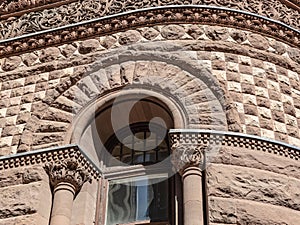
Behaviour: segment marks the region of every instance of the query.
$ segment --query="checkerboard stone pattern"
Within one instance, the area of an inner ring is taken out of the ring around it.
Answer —
[[[260,136],[281,141],[295,145],[300,146],[299,138],[300,116],[299,104],[300,96],[299,75],[293,71],[276,65],[271,63],[244,56],[227,53],[213,52],[210,58],[213,66],[212,71],[215,76],[224,83],[237,108],[241,121],[244,133]],[[217,62],[223,66],[215,66]]]
[[[242,132],[285,142],[300,147],[299,131],[300,123],[300,111],[299,50],[279,41],[246,31],[237,30],[230,28],[202,25],[190,25],[174,25],[147,27],[118,33],[111,35],[40,50],[6,58],[0,60],[0,155],[6,155],[17,152],[21,140],[28,143],[33,142],[39,143],[38,148],[54,146],[60,144],[74,116],[73,110],[77,103],[72,100],[72,96],[77,89],[74,86],[76,82],[78,86],[82,80],[75,80],[74,75],[86,70],[83,69],[108,50],[117,49],[125,45],[137,43],[163,42],[167,46],[175,43],[196,57],[201,64],[206,66],[219,81],[225,92],[229,94],[238,113]],[[51,96],[59,97],[57,101],[48,108],[45,102]],[[113,81],[103,75],[103,89],[107,89],[106,84]],[[87,90],[84,96],[93,95],[93,90]],[[35,130],[34,134],[27,135],[26,131]],[[86,87],[92,87],[87,82]],[[173,29],[179,31],[174,33]],[[81,89],[85,89],[83,84]]]
[[[0,145],[1,151],[1,155],[4,155],[16,152],[21,136],[28,121],[31,119],[36,108],[46,96],[46,92],[60,83],[63,78],[70,75],[70,69],[66,69],[62,70],[42,73],[35,75],[22,78],[14,79],[7,81],[1,83],[0,102],[0,130],[1,140]],[[69,124],[61,122],[48,120],[49,128],[58,126],[57,123],[60,123],[61,129],[66,128]],[[59,110],[58,110],[52,113],[67,114]]]

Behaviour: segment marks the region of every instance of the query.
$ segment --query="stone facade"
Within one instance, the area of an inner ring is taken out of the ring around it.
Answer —
[[[57,145],[61,143],[74,115],[73,109],[78,110],[98,95],[108,90],[112,90],[134,82],[135,77],[122,78],[120,73],[121,69],[115,71],[113,79],[109,77],[110,68],[122,68],[124,64],[118,64],[112,65],[103,71],[107,78],[101,77],[97,86],[88,85],[91,81],[89,77],[84,78],[92,62],[101,58],[103,53],[107,58],[107,50],[119,49],[123,45],[136,44],[132,47],[125,47],[123,51],[130,50],[135,51],[144,50],[150,59],[152,57],[145,48],[151,49],[155,43],[158,52],[175,52],[179,50],[185,53],[188,58],[196,56],[193,60],[203,64],[214,76],[224,92],[230,99],[228,103],[233,109],[228,111],[227,118],[229,130],[242,132],[274,139],[299,146],[299,133],[300,105],[298,101],[300,93],[299,86],[299,50],[278,41],[248,32],[239,31],[235,29],[195,25],[169,25],[150,28],[132,30],[96,39],[81,41],[66,45],[44,49],[29,53],[2,59],[1,112],[1,123],[2,155]],[[196,99],[191,101],[199,108],[202,114],[206,114],[205,104]],[[201,117],[201,121],[191,121],[191,123],[201,123],[202,128],[211,122],[211,118]],[[71,94],[79,89],[83,92],[82,100],[77,99]],[[180,86],[179,80],[173,84],[169,84],[171,90]],[[139,63],[148,64],[149,58],[129,67],[134,69]],[[202,84],[190,84],[190,86],[198,86]],[[240,36],[243,40],[237,39],[236,35]],[[172,75],[165,73],[166,78]],[[82,91],[86,86],[90,88]],[[163,85],[150,83],[150,85]],[[167,66],[163,63],[160,67]]]
[[[184,200],[173,215],[175,219],[169,223],[190,225],[199,224],[283,224],[296,225],[300,218],[300,163],[300,60],[299,5],[297,0],[247,1],[164,1],[58,1],[54,0],[40,1],[13,0],[0,3],[0,96],[0,224],[72,224],[96,225],[105,224],[108,185],[111,177],[127,177],[123,168],[106,168],[99,156],[95,146],[91,147],[86,141],[82,147],[76,137],[84,134],[86,127],[79,126],[91,120],[88,111],[94,111],[94,115],[113,96],[131,90],[145,90],[165,96],[170,102],[165,104],[170,109],[176,129],[169,132],[174,167],[182,178],[183,187],[181,195]],[[127,168],[131,174],[144,174],[144,167]],[[74,16],[74,8],[79,11]],[[199,168],[206,169],[204,174]]]

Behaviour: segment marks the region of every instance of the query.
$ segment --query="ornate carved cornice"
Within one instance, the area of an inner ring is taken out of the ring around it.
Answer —
[[[171,146],[177,143],[179,143],[184,146],[209,146],[209,151],[204,151],[208,153],[214,148],[218,148],[223,146],[243,148],[279,155],[285,157],[296,160],[300,160],[300,148],[286,144],[282,142],[274,141],[256,136],[243,134],[239,133],[203,130],[190,130],[186,129],[178,130],[170,130],[169,134]]]
[[[37,8],[37,9],[33,11],[36,11],[42,7],[51,4],[59,2],[62,4],[66,4],[71,2],[75,2],[77,0],[3,0],[0,4],[0,11],[1,15],[23,11],[27,12],[29,12],[25,10]],[[280,1],[288,6],[290,2],[291,3],[295,4],[294,7],[298,7],[300,3],[300,1],[298,0],[280,0]],[[223,4],[224,4],[224,0],[223,2],[217,2]],[[174,1],[174,4],[179,3]],[[163,2],[159,2],[158,4],[162,3]],[[211,1],[210,2],[206,2],[206,3],[210,3]]]
[[[32,12],[35,11],[39,11],[43,10],[47,8],[52,8],[57,7],[61,5],[70,3],[75,1],[77,0],[4,0],[0,5],[0,19],[6,19],[10,17],[18,17],[26,13]]]
[[[177,7],[173,6],[157,9],[145,10],[121,15],[114,17],[105,18],[74,26],[42,33],[18,39],[0,42],[0,56],[7,56],[41,48],[68,43],[82,39],[105,35],[128,29],[152,25],[182,23],[196,23],[234,27],[240,28],[247,30],[253,31],[276,38],[292,46],[300,47],[300,32],[289,28],[282,24],[262,18],[252,14],[244,14],[240,12],[212,7]]]
[[[3,170],[22,167],[26,166],[39,165],[43,165],[48,164],[50,170],[52,163],[52,171],[58,171],[53,174],[57,174],[60,168],[61,168],[60,172],[63,172],[63,168],[71,168],[68,173],[65,173],[65,177],[72,173],[72,168],[74,168],[79,169],[79,168],[91,177],[95,179],[99,179],[101,177],[101,173],[97,166],[95,166],[92,162],[83,152],[77,145],[68,145],[70,146],[65,146],[48,149],[17,154],[15,155],[0,157],[0,171]],[[61,163],[61,162],[65,162],[60,167],[54,166]],[[77,163],[69,163],[70,159]],[[81,171],[78,176],[82,176]],[[73,169],[73,173],[75,170]]]
[[[74,188],[75,193],[77,193],[81,188],[84,183],[88,181],[91,182],[91,178],[83,167],[80,167],[79,163],[73,159],[69,159],[71,160],[67,160],[57,163],[47,163],[44,167],[45,171],[48,173],[50,181],[51,186],[55,189],[60,183],[67,183],[71,184]]]
[[[182,174],[184,170],[188,167],[192,166],[199,167],[204,164],[203,163],[204,158],[203,156],[206,149],[206,146],[202,146],[197,144],[190,144],[182,143],[178,141],[179,142],[174,142],[171,147],[172,155],[172,156],[171,160],[175,170]]]
[[[56,28],[71,24],[78,23],[107,16],[116,15],[116,14],[154,7],[161,7],[171,5],[177,5],[212,6],[225,7],[229,9],[235,9],[253,13],[279,21],[297,29],[300,29],[299,18],[299,11],[294,7],[290,7],[282,2],[286,0],[265,0],[261,1],[257,0],[248,0],[244,1],[234,0],[180,0],[176,1],[168,0],[162,0],[158,1],[154,0],[143,1],[123,0],[84,0],[82,1],[78,1],[65,5],[50,9],[46,9],[36,12],[30,12],[18,17],[12,17],[8,20],[1,21],[0,26],[0,39],[6,39],[40,31]],[[31,4],[33,0],[16,0],[14,2],[4,5],[4,9],[12,5]],[[34,1],[37,5],[39,1]],[[53,2],[56,0],[50,0]]]

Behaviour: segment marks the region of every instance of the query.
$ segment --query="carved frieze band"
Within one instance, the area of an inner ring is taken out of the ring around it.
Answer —
[[[43,8],[43,6],[59,2],[62,4],[65,4],[70,2],[74,2],[77,0],[3,0],[0,4],[0,15],[3,15],[16,12],[23,11],[30,9],[39,8]],[[230,7],[229,3],[239,3],[236,1],[231,1],[225,2],[227,1],[213,0],[206,0],[180,1],[165,1],[161,0],[161,1],[142,1],[141,3],[137,3],[141,6],[147,5],[147,2],[153,6],[161,6],[165,4],[179,4],[211,4]],[[300,2],[299,0],[278,0],[286,5],[299,10],[299,6]],[[120,2],[122,3],[122,1],[114,1],[110,1],[110,5],[119,5],[120,7]],[[131,8],[138,9],[133,5],[134,1],[128,1],[126,5],[132,5]],[[99,1],[99,4],[104,4],[109,1],[105,0],[103,1]],[[242,8],[242,4],[236,4],[235,7]],[[249,4],[248,0],[243,4]],[[258,7],[262,7],[262,3],[261,5],[257,5]],[[257,8],[258,13],[260,10],[260,8]],[[276,4],[279,3],[275,0]],[[243,6],[246,8],[248,6]]]
[[[84,183],[88,181],[91,182],[91,179],[89,175],[86,171],[85,168],[80,167],[79,163],[75,160],[73,159],[69,159],[71,160],[65,160],[61,162],[57,163],[46,163],[44,167],[45,171],[48,173],[51,186],[55,189],[60,183],[67,183],[71,184],[74,188],[75,193],[77,193],[81,188]]]
[[[51,32],[6,42],[0,45],[0,57],[19,53],[59,44],[68,43],[74,41],[91,37],[105,35],[132,28],[161,24],[188,23],[197,23],[213,25],[221,25],[241,28],[245,30],[255,31],[264,35],[268,35],[287,43],[292,46],[300,46],[300,33],[290,29],[280,24],[266,20],[265,19],[248,14],[239,14],[235,11],[229,11],[224,9],[200,7],[166,7],[168,8],[160,9],[145,10],[137,13],[130,13],[125,15],[103,19],[80,25],[70,28]]]
[[[276,20],[298,29],[300,28],[299,15],[299,11],[284,4],[279,0],[254,0],[248,0],[244,1],[236,0],[179,0],[175,1],[171,0],[146,0],[142,1],[128,0],[85,0],[81,1],[78,1],[50,9],[45,9],[41,11],[27,13],[19,17],[12,17],[8,20],[4,20],[0,21],[0,39],[5,39],[45,30],[56,28],[67,25],[116,14],[129,11],[171,5],[204,5],[224,7],[250,12]],[[39,4],[39,2],[46,2],[50,1],[55,2],[55,0],[42,0],[38,1],[28,0],[18,0],[8,3],[8,1],[2,2],[2,11],[7,11],[14,10],[19,7],[28,7],[34,4]]]
[[[11,17],[18,17],[26,13],[32,12],[35,11],[39,11],[43,10],[47,8],[54,8],[60,6],[64,4],[67,4],[71,2],[75,2],[77,0],[5,0],[0,3],[0,19],[5,19]]]
[[[292,159],[296,160],[300,160],[300,148],[299,148],[282,143],[270,140],[249,135],[242,134],[229,132],[221,132],[205,131],[201,131],[191,130],[193,131],[185,130],[171,130],[169,134],[171,146],[175,146],[179,145],[186,146],[203,146],[205,147],[204,151],[208,153],[212,149],[216,150],[223,146],[236,147],[243,148],[265,152],[274,154],[286,157]]]
[[[61,177],[65,173],[64,177],[67,177],[69,173],[76,172],[77,169],[80,174],[77,174],[78,182],[82,174],[79,170],[86,174],[95,179],[99,179],[101,175],[99,169],[94,166],[90,161],[82,152],[79,147],[75,145],[59,147],[47,150],[38,151],[18,154],[13,156],[4,157],[0,157],[0,171],[2,170],[34,165],[48,165],[47,167],[51,170],[57,174],[57,173],[61,172]],[[53,182],[58,182],[60,178],[58,178]],[[66,172],[66,168],[69,168],[69,172]],[[60,164],[60,167],[54,166]],[[65,162],[62,165],[61,162]],[[65,170],[65,172],[62,171]]]

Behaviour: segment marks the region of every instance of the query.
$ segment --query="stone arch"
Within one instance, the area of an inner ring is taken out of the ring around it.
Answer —
[[[188,116],[188,123],[186,128],[216,129],[219,124],[220,129],[240,131],[240,122],[237,114],[237,119],[233,121],[227,119],[226,116],[230,111],[234,112],[236,111],[229,96],[216,78],[212,76],[209,70],[199,63],[192,53],[180,52],[180,47],[175,45],[166,47],[162,44],[160,47],[161,51],[153,51],[154,46],[142,44],[128,46],[123,49],[108,53],[105,57],[89,66],[83,71],[79,71],[74,77],[70,77],[56,88],[55,93],[48,93],[47,97],[37,110],[41,113],[34,115],[28,123],[20,142],[19,151],[29,150],[32,148],[42,148],[47,147],[49,142],[53,145],[61,144],[72,120],[74,116],[90,102],[94,102],[97,98],[105,96],[108,93],[123,88],[127,85],[143,85],[144,88],[150,88],[176,98],[184,107]],[[74,100],[75,93],[80,93]],[[169,50],[164,52],[164,47]],[[151,76],[155,78],[151,80]]]

